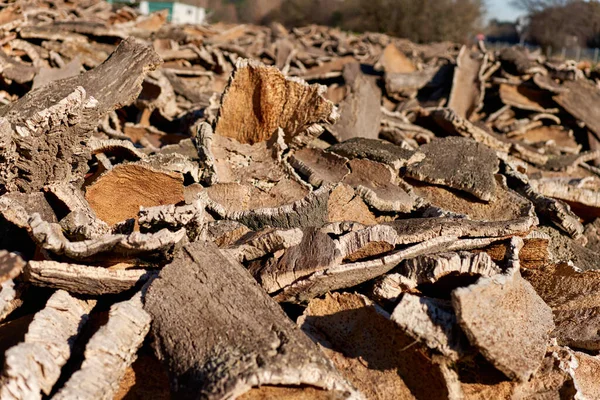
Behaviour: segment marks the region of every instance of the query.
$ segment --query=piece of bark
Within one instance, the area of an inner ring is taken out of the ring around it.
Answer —
[[[193,139],[193,143],[196,148],[197,153],[200,165],[202,168],[202,172],[201,181],[208,186],[210,186],[218,182],[217,173],[215,169],[215,159],[212,152],[212,144],[214,132],[210,124],[203,122],[197,127],[196,137]]]
[[[463,46],[460,51],[456,61],[456,65],[450,95],[448,102],[448,107],[454,110],[460,117],[468,119],[474,111],[480,108],[484,93],[485,88],[480,78],[483,69],[487,62],[487,57],[478,52],[470,51],[467,46]]]
[[[39,190],[46,184],[56,181],[82,183],[84,175],[88,168],[87,162],[91,153],[84,145],[101,117],[116,109],[129,104],[138,96],[145,74],[154,69],[160,64],[160,59],[151,48],[134,39],[130,38],[123,41],[107,61],[96,68],[81,75],[54,82],[26,94],[23,98],[0,110],[1,129],[3,140],[14,140],[14,145],[4,149],[1,156],[5,161],[0,169],[2,176],[1,182],[11,191],[18,190],[27,192]]]
[[[111,270],[105,268],[73,264],[61,263],[53,261],[30,261],[27,265],[25,272],[25,280],[36,286],[47,287],[64,290],[71,293],[97,296],[107,294],[117,294],[128,290],[149,279],[153,274],[149,271],[141,269]]]
[[[503,103],[519,109],[545,113],[557,113],[559,110],[555,106],[549,94],[545,91],[541,91],[536,88],[526,84],[521,84],[517,86],[506,84],[501,84],[499,91],[500,97]]]
[[[416,71],[408,73],[385,73],[385,87],[388,94],[409,97],[414,96],[416,92],[426,86],[434,77],[438,72],[438,68],[431,68],[420,71]]]
[[[76,299],[64,291],[57,291],[51,296],[43,310],[37,313],[29,326],[28,331],[23,342],[9,349],[5,354],[4,370],[1,377],[0,397],[8,399],[41,398],[42,394],[49,395],[54,385],[60,377],[62,367],[69,359],[74,342],[96,301],[85,301]]]
[[[452,294],[452,302],[460,325],[472,345],[478,348],[486,359],[509,378],[526,381],[533,375],[543,360],[550,332],[554,329],[551,309],[536,293],[533,287],[521,277],[519,270],[518,252],[522,246],[522,239],[513,239],[509,268],[505,274],[479,279],[475,284],[454,290]]]
[[[431,399],[448,399],[448,391],[440,369],[419,345],[415,346],[414,339],[407,335],[393,322],[389,320],[387,313],[361,295],[348,293],[327,294],[323,299],[315,299],[310,302],[304,313],[298,320],[298,325],[317,343],[321,349],[347,379],[361,391],[368,399],[381,400],[426,398]]]
[[[251,232],[249,228],[242,224],[236,221],[224,220],[219,220],[212,222],[208,222],[206,228],[206,240],[214,242],[217,246],[222,247],[230,245],[234,243],[248,233]]]
[[[361,159],[365,158],[374,161],[386,164],[397,170],[409,164],[419,161],[424,157],[422,153],[409,150],[393,144],[387,143],[381,140],[362,138],[353,138],[332,146],[327,149],[328,152],[334,153],[349,159],[353,159],[357,158]]]
[[[545,69],[536,62],[530,59],[524,50],[514,47],[510,47],[502,50],[499,54],[499,58],[503,65],[503,68],[508,72],[514,75],[522,75],[538,73],[544,73]]]
[[[600,179],[593,177],[585,178],[555,177],[547,177],[549,178],[530,179],[530,184],[533,189],[543,195],[564,201],[569,204],[574,212],[581,217],[590,220],[600,215]]]
[[[0,75],[9,82],[13,81],[20,84],[31,82],[37,72],[37,68],[31,65],[23,63],[8,56],[4,51],[0,51]]]
[[[410,213],[417,205],[417,199],[411,195],[409,187],[406,185],[401,186],[394,181],[394,177],[390,168],[383,164],[365,159],[353,159],[347,163],[351,173],[343,179],[342,183],[352,186],[363,198],[366,203],[375,209],[382,212],[395,212]]]
[[[533,286],[545,302],[552,308],[556,325],[556,329],[553,334],[557,337],[559,344],[576,348],[595,351],[600,349],[600,298],[595,289],[600,281],[600,272],[593,270],[584,272],[566,263],[559,263],[555,265],[549,265],[540,269],[524,271],[523,275]]]
[[[21,257],[17,254],[9,252],[5,250],[0,250],[0,284],[13,279],[20,275],[21,272],[25,265],[25,263]]]
[[[335,184],[341,181],[350,171],[347,165],[347,159],[332,153],[319,149],[308,147],[295,152],[290,158],[289,162],[307,182],[315,187],[319,187],[325,183]]]
[[[454,111],[448,108],[435,108],[437,109],[430,110],[429,113],[435,123],[452,135],[461,136],[472,139],[480,143],[484,144],[493,149],[504,152],[508,152],[511,148],[511,144],[505,141],[500,140],[490,133],[457,115]]]
[[[159,277],[150,286],[145,297],[145,309],[153,318],[152,330],[157,356],[168,366],[173,396],[180,398],[196,398],[200,395],[209,399],[239,396],[257,385],[309,385],[338,393],[345,398],[362,398],[343,379],[324,358],[313,343],[296,328],[279,307],[256,283],[243,266],[224,256],[214,244],[198,242],[184,247],[173,263],[163,268]],[[190,314],[198,322],[191,328]],[[222,335],[222,330],[229,332],[227,336]]]
[[[22,289],[16,285],[12,280],[8,280],[0,284],[0,323],[9,315],[15,310],[22,305],[23,301],[20,297]]]
[[[411,73],[417,70],[412,61],[401,51],[393,44],[389,44],[384,49],[376,65],[376,69],[382,69],[386,73]]]
[[[544,74],[534,74],[533,79],[534,83],[540,88],[551,92],[555,94],[559,94],[567,92],[569,90],[553,79],[550,75]]]
[[[407,334],[425,345],[430,349],[438,352],[455,361],[464,355],[468,350],[469,344],[457,323],[456,317],[451,305],[448,301],[425,297],[421,297],[406,293],[395,307],[390,319],[400,326]]]
[[[527,175],[519,172],[504,162],[504,174],[508,179],[508,184],[519,193],[532,202],[539,216],[547,219],[560,229],[575,239],[581,237],[584,228],[577,215],[573,213],[569,205],[559,200],[548,197],[541,194],[533,188]]]
[[[360,64],[356,63],[351,63],[344,66],[344,76],[349,92],[339,106],[339,111],[340,117],[336,124],[328,128],[328,129],[338,141],[342,142],[348,139],[359,137],[376,139],[379,135],[381,116],[380,108],[381,98],[381,93],[379,89],[372,80],[368,79],[360,70]],[[356,76],[351,78],[352,73]]]
[[[207,201],[207,208],[223,218],[240,222],[252,229],[257,230],[267,226],[282,228],[293,228],[300,227],[321,226],[328,221],[328,201],[332,189],[331,185],[323,186],[300,200],[279,207],[267,208],[258,208],[246,211],[229,210],[217,202],[209,198]]]
[[[338,77],[342,76],[343,71],[345,64],[356,62],[355,58],[351,56],[346,56],[344,57],[339,57],[332,60],[310,68],[305,71],[301,74],[301,78],[308,81],[315,80],[329,79]]]
[[[216,123],[215,134],[233,138],[242,143],[254,143],[267,140],[280,126],[289,139],[307,132],[314,135],[323,132],[320,123],[333,123],[339,118],[334,105],[322,96],[326,89],[319,85],[310,86],[301,80],[287,78],[276,68],[264,66],[254,61],[240,59],[223,95]],[[255,104],[249,109],[246,104]]]
[[[585,353],[573,351],[569,351],[571,356],[569,362],[565,362],[564,365],[572,377],[574,386],[577,392],[574,398],[589,399],[600,398],[600,389],[597,383],[597,377],[600,372],[600,357],[589,355]]]
[[[112,305],[106,322],[91,338],[85,347],[84,360],[80,369],[75,372],[53,398],[58,399],[112,399],[119,388],[119,384],[127,369],[137,357],[136,353],[143,343],[144,339],[150,328],[151,317],[143,308],[141,292],[138,292],[129,300]]]
[[[585,271],[598,269],[598,257],[600,257],[600,253],[585,247],[577,240],[572,239],[564,235],[559,231],[550,226],[541,226],[539,230],[548,235],[550,239],[548,249],[551,256],[551,260],[557,262],[572,262],[578,268]]]
[[[176,204],[184,201],[183,192],[183,178],[181,174],[157,169],[137,164],[124,164],[116,166],[102,176],[90,186],[86,188],[86,199],[99,218],[110,225],[127,219],[137,217],[140,206],[148,207],[171,204]]]
[[[366,204],[360,195],[348,185],[343,184],[339,184],[332,190],[328,200],[327,209],[327,218],[328,222],[335,222],[354,221],[366,225],[376,225],[377,221],[376,217]]]
[[[222,248],[222,253],[227,255],[240,262],[244,262],[256,260],[275,253],[298,246],[308,238],[309,243],[315,234],[315,229],[302,230],[297,228],[295,229],[283,230],[270,228],[266,228],[258,232],[248,232],[226,248]],[[291,250],[296,253],[296,257],[298,257],[298,251]],[[313,242],[318,244],[318,240]]]
[[[582,234],[586,237],[587,241],[586,247],[595,252],[600,252],[600,218],[586,225]]]
[[[80,74],[83,68],[79,59],[75,58],[61,68],[44,68],[42,67],[33,79],[32,90],[46,85],[50,83],[55,81],[72,77]]]
[[[563,83],[562,87],[569,90],[558,95],[554,96],[554,100],[569,113],[582,122],[598,137],[600,136],[600,113],[594,106],[600,99],[600,90],[593,84],[585,79],[578,79],[580,80],[567,81]]]
[[[406,176],[422,181],[445,186],[467,192],[484,201],[488,202],[494,199],[496,188],[496,181],[494,176],[498,171],[498,159],[493,151],[483,144],[464,138],[449,137],[442,139],[435,140],[420,147],[419,150],[425,154],[425,158],[418,162],[409,164],[406,169]]]
[[[30,220],[31,236],[40,247],[57,255],[61,255],[73,260],[93,262],[110,259],[130,259],[134,257],[151,256],[164,256],[170,252],[176,244],[185,238],[186,234],[185,228],[174,232],[164,229],[154,233],[145,234],[138,232],[134,232],[130,234],[109,234],[92,239],[83,241],[73,242],[66,238],[62,232],[60,225],[42,221],[38,214],[33,214]]]

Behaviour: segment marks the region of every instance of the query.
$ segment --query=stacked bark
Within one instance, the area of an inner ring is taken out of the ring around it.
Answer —
[[[496,52],[445,43],[420,45],[379,34],[356,35],[316,26],[287,30],[281,26],[175,26],[167,23],[165,12],[141,17],[134,10],[92,0],[73,2],[16,2],[0,9],[1,50],[0,57],[0,217],[0,334],[4,366],[0,382],[0,399],[47,398],[365,399],[600,398],[600,297],[596,291],[600,280],[600,112],[600,90],[596,73],[583,65],[555,62],[517,48]]]

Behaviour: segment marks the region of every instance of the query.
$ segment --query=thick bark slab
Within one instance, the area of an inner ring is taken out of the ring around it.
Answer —
[[[445,186],[467,192],[484,201],[494,200],[496,189],[495,175],[498,171],[499,163],[495,153],[489,147],[469,139],[448,137],[448,138],[435,140],[420,147],[419,150],[425,154],[424,159],[418,162],[409,164],[406,169],[406,176],[418,180]]]
[[[409,164],[422,160],[424,154],[406,149],[401,147],[381,140],[362,138],[354,138],[332,146],[326,150],[349,159],[367,159],[386,164],[397,170]]]
[[[326,183],[335,184],[343,180],[345,176],[349,174],[350,170],[347,166],[347,159],[341,156],[327,152],[323,150],[308,147],[295,152],[290,158],[288,162],[295,168],[299,175],[314,187],[319,187]]]
[[[113,399],[121,381],[127,369],[137,357],[136,353],[141,346],[150,328],[151,316],[144,310],[141,298],[141,293],[137,293],[130,300],[118,303],[111,307],[107,322],[94,334],[86,346],[84,354],[84,360],[79,370],[75,372],[53,398],[58,399]]]
[[[471,51],[464,45],[461,49],[456,61],[457,65],[454,71],[452,87],[448,103],[448,107],[454,110],[457,114],[463,118],[469,118],[473,112],[477,111],[481,107],[485,89],[484,83],[481,79],[482,72],[487,63],[487,57],[478,52]]]
[[[13,347],[6,352],[4,369],[1,380],[0,396],[7,399],[42,398],[42,393],[49,395],[54,385],[60,376],[62,367],[69,359],[74,341],[86,320],[91,309],[95,305],[95,301],[84,301],[71,297],[66,291],[57,291],[49,299],[44,309],[36,314],[28,329],[24,342]]]
[[[519,269],[518,253],[523,243],[521,239],[513,239],[513,250],[509,260],[509,268],[505,274],[480,279],[474,284],[465,288],[459,288],[452,292],[452,302],[460,325],[466,334],[471,344],[479,349],[483,356],[502,372],[510,378],[526,381],[535,373],[543,359],[550,332],[554,329],[554,325],[551,310],[537,294],[532,286],[522,278]]]
[[[360,72],[360,64],[356,63],[348,64],[344,67],[344,78],[346,82],[346,86],[349,92],[339,106],[340,117],[336,124],[327,129],[341,142],[349,139],[359,137],[377,139],[380,128],[381,114],[380,110],[381,96],[380,90],[373,81]]]
[[[107,294],[117,294],[128,290],[145,281],[155,274],[149,271],[141,269],[111,270],[105,268],[63,263],[52,261],[30,261],[27,265],[25,272],[25,279],[33,285],[65,290],[70,293],[74,293],[97,296]]]
[[[600,90],[593,84],[584,79],[568,81],[563,83],[562,87],[569,90],[554,97],[554,100],[568,112],[576,118],[584,123],[591,131],[595,133],[596,137],[600,137],[600,112],[594,105],[600,101]]]
[[[39,190],[45,185],[57,181],[63,181],[81,184],[88,167],[87,162],[91,151],[83,145],[100,119],[111,111],[129,104],[136,98],[141,89],[141,84],[146,74],[161,64],[158,55],[149,47],[130,37],[122,42],[109,59],[95,69],[81,75],[54,82],[30,92],[19,100],[0,110],[3,147],[0,156],[3,161],[0,171],[0,181],[11,191],[18,190],[27,192]]]
[[[507,72],[508,72],[514,75],[522,75],[538,73],[544,73],[545,69],[535,61],[530,59],[525,51],[514,47],[502,49],[499,55],[499,58]]]
[[[157,355],[166,363],[170,372],[173,394],[179,398],[198,398],[218,399],[241,395],[255,386],[270,385],[309,385],[335,392],[346,398],[362,398],[338,374],[310,340],[299,331],[278,306],[256,283],[240,264],[224,256],[213,243],[196,242],[183,248],[173,263],[163,269],[158,279],[153,282],[146,293],[145,308],[153,318],[152,332],[154,336]]]
[[[411,73],[417,70],[413,62],[401,51],[393,43],[386,46],[381,55],[375,67],[381,69],[386,73]]]
[[[223,94],[216,123],[215,134],[233,138],[242,143],[255,143],[268,140],[280,126],[289,139],[304,133],[317,134],[323,131],[319,123],[334,123],[339,117],[334,105],[322,96],[326,88],[319,85],[310,86],[302,80],[287,78],[276,68],[264,66],[255,61],[240,59]],[[245,106],[249,104],[255,104],[251,109]]]
[[[396,95],[410,97],[414,96],[416,92],[426,86],[432,80],[439,70],[436,68],[431,68],[420,71],[416,71],[408,73],[385,73],[385,85],[387,93],[391,95]]]
[[[500,98],[504,104],[523,110],[545,113],[558,113],[559,109],[555,105],[550,94],[545,91],[539,90],[531,85],[521,84],[517,86],[508,84],[501,84],[499,90]]]
[[[557,177],[547,177],[549,178],[530,179],[530,184],[533,189],[543,195],[567,202],[572,208],[576,214],[588,220],[593,219],[600,215],[600,179],[595,177],[583,178]]]

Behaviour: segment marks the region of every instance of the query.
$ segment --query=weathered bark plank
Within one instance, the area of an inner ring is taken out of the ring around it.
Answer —
[[[198,398],[217,399],[241,395],[257,385],[309,385],[336,392],[346,392],[347,398],[362,398],[338,374],[310,340],[299,331],[278,306],[256,283],[240,264],[224,256],[213,243],[197,242],[184,247],[173,263],[163,269],[159,277],[150,285],[145,298],[145,308],[153,318],[152,332],[155,338],[155,349],[159,358],[165,362],[170,372],[173,395],[179,398]]]
[[[113,398],[127,369],[137,357],[136,353],[143,341],[150,328],[151,317],[143,308],[141,292],[137,292],[130,300],[118,303],[111,307],[107,323],[101,327],[99,331],[95,333],[87,344],[84,354],[85,358],[79,370],[75,372],[53,398],[58,400],[75,399],[104,399],[108,400]]]
[[[49,395],[54,385],[60,376],[62,366],[68,361],[74,341],[86,320],[89,313],[96,301],[85,301],[76,299],[64,291],[58,291],[51,296],[43,310],[36,314],[28,329],[24,342],[13,347],[6,352],[4,369],[1,380],[0,395],[3,399],[41,399],[43,394]]]

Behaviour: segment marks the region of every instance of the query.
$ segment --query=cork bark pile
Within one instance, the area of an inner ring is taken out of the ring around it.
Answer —
[[[483,45],[417,44],[378,33],[353,34],[318,26],[287,29],[280,25],[170,25],[164,12],[143,16],[133,9],[95,0],[57,1],[8,2],[0,8],[0,235],[0,398],[5,399],[443,399],[600,398],[600,74],[588,65],[552,60],[516,47],[490,52]]]

